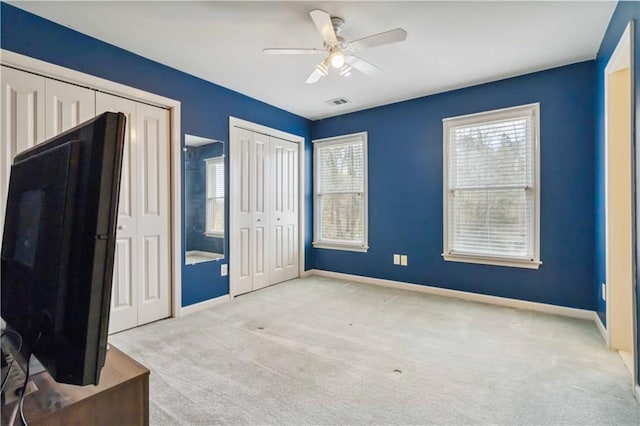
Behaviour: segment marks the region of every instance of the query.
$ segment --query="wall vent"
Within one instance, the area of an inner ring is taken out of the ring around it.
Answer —
[[[326,103],[332,106],[338,106],[349,103],[351,102],[347,99],[342,97],[338,98],[337,98],[325,101],[325,103]]]

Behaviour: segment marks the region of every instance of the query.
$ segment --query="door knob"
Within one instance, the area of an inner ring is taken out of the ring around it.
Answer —
[[[117,229],[119,230],[123,230],[127,228],[126,227],[125,225],[118,225]]]

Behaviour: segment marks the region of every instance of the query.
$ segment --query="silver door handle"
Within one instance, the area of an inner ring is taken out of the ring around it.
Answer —
[[[257,222],[261,222],[261,219],[257,219]]]
[[[118,225],[117,229],[119,230],[123,230],[127,228],[126,227],[125,225]]]

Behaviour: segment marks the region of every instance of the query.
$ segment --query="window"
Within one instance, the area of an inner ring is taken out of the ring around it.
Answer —
[[[224,180],[224,157],[218,157],[214,158],[205,159],[206,165],[206,235],[214,237],[224,237],[224,205],[225,201],[224,194],[225,185]]]
[[[443,256],[445,260],[531,268],[538,268],[540,264],[539,251],[539,103],[523,106],[452,118],[444,119],[444,251]]]
[[[314,243],[314,247],[359,251],[368,251],[367,204],[367,132],[314,141]]]

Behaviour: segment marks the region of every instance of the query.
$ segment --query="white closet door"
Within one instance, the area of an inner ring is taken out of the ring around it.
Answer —
[[[15,155],[42,142],[45,138],[44,124],[45,104],[44,100],[45,94],[45,78],[2,66],[0,78],[2,85],[1,93],[2,99],[0,106],[2,113],[1,126],[2,131],[0,153],[0,238],[3,231],[4,213],[10,175],[10,168]]]
[[[294,278],[298,276],[298,149],[298,144],[244,129],[233,128],[231,138],[230,154],[231,184],[230,190],[231,216],[231,257],[234,261],[231,266],[230,285],[232,296],[241,294]]]
[[[138,294],[137,286],[138,280],[137,267],[140,263],[137,258],[138,249],[136,214],[135,210],[138,198],[136,180],[136,175],[137,168],[134,163],[137,157],[133,151],[135,147],[134,141],[136,122],[136,103],[130,100],[98,92],[96,96],[96,113],[100,114],[107,111],[124,113],[126,117],[126,126],[118,214],[117,236],[114,263],[109,332],[113,333],[137,326],[138,322]]]
[[[137,158],[136,162],[137,172],[137,216],[138,244],[139,250],[137,254],[138,278],[138,323],[142,324],[168,317],[170,313],[170,293],[169,283],[170,267],[169,244],[170,235],[169,198],[170,179],[169,168],[169,112],[164,109],[138,103],[136,108],[137,122],[135,145]]]
[[[57,135],[90,119],[95,117],[96,108],[95,103],[95,91],[85,88],[51,79],[46,79],[45,84],[45,131],[47,139]]]
[[[270,158],[271,170],[270,191],[272,199],[271,232],[271,239],[270,250],[271,254],[270,271],[270,283],[273,284],[297,277],[298,273],[298,163],[298,144],[280,139],[270,137]]]
[[[231,184],[230,193],[231,211],[233,226],[231,230],[231,256],[234,260],[230,272],[230,279],[233,283],[233,296],[253,291],[253,267],[252,263],[253,239],[253,225],[254,221],[252,211],[253,200],[251,195],[252,175],[251,168],[254,148],[253,139],[253,133],[247,130],[235,128],[235,136],[230,145],[230,163]]]
[[[269,175],[270,170],[270,137],[253,132],[253,160],[250,165],[252,174],[250,193],[252,198],[253,228],[253,245],[252,256],[253,274],[252,279],[254,290],[270,285],[269,271],[270,257],[270,233],[271,219],[270,210],[271,191]]]

